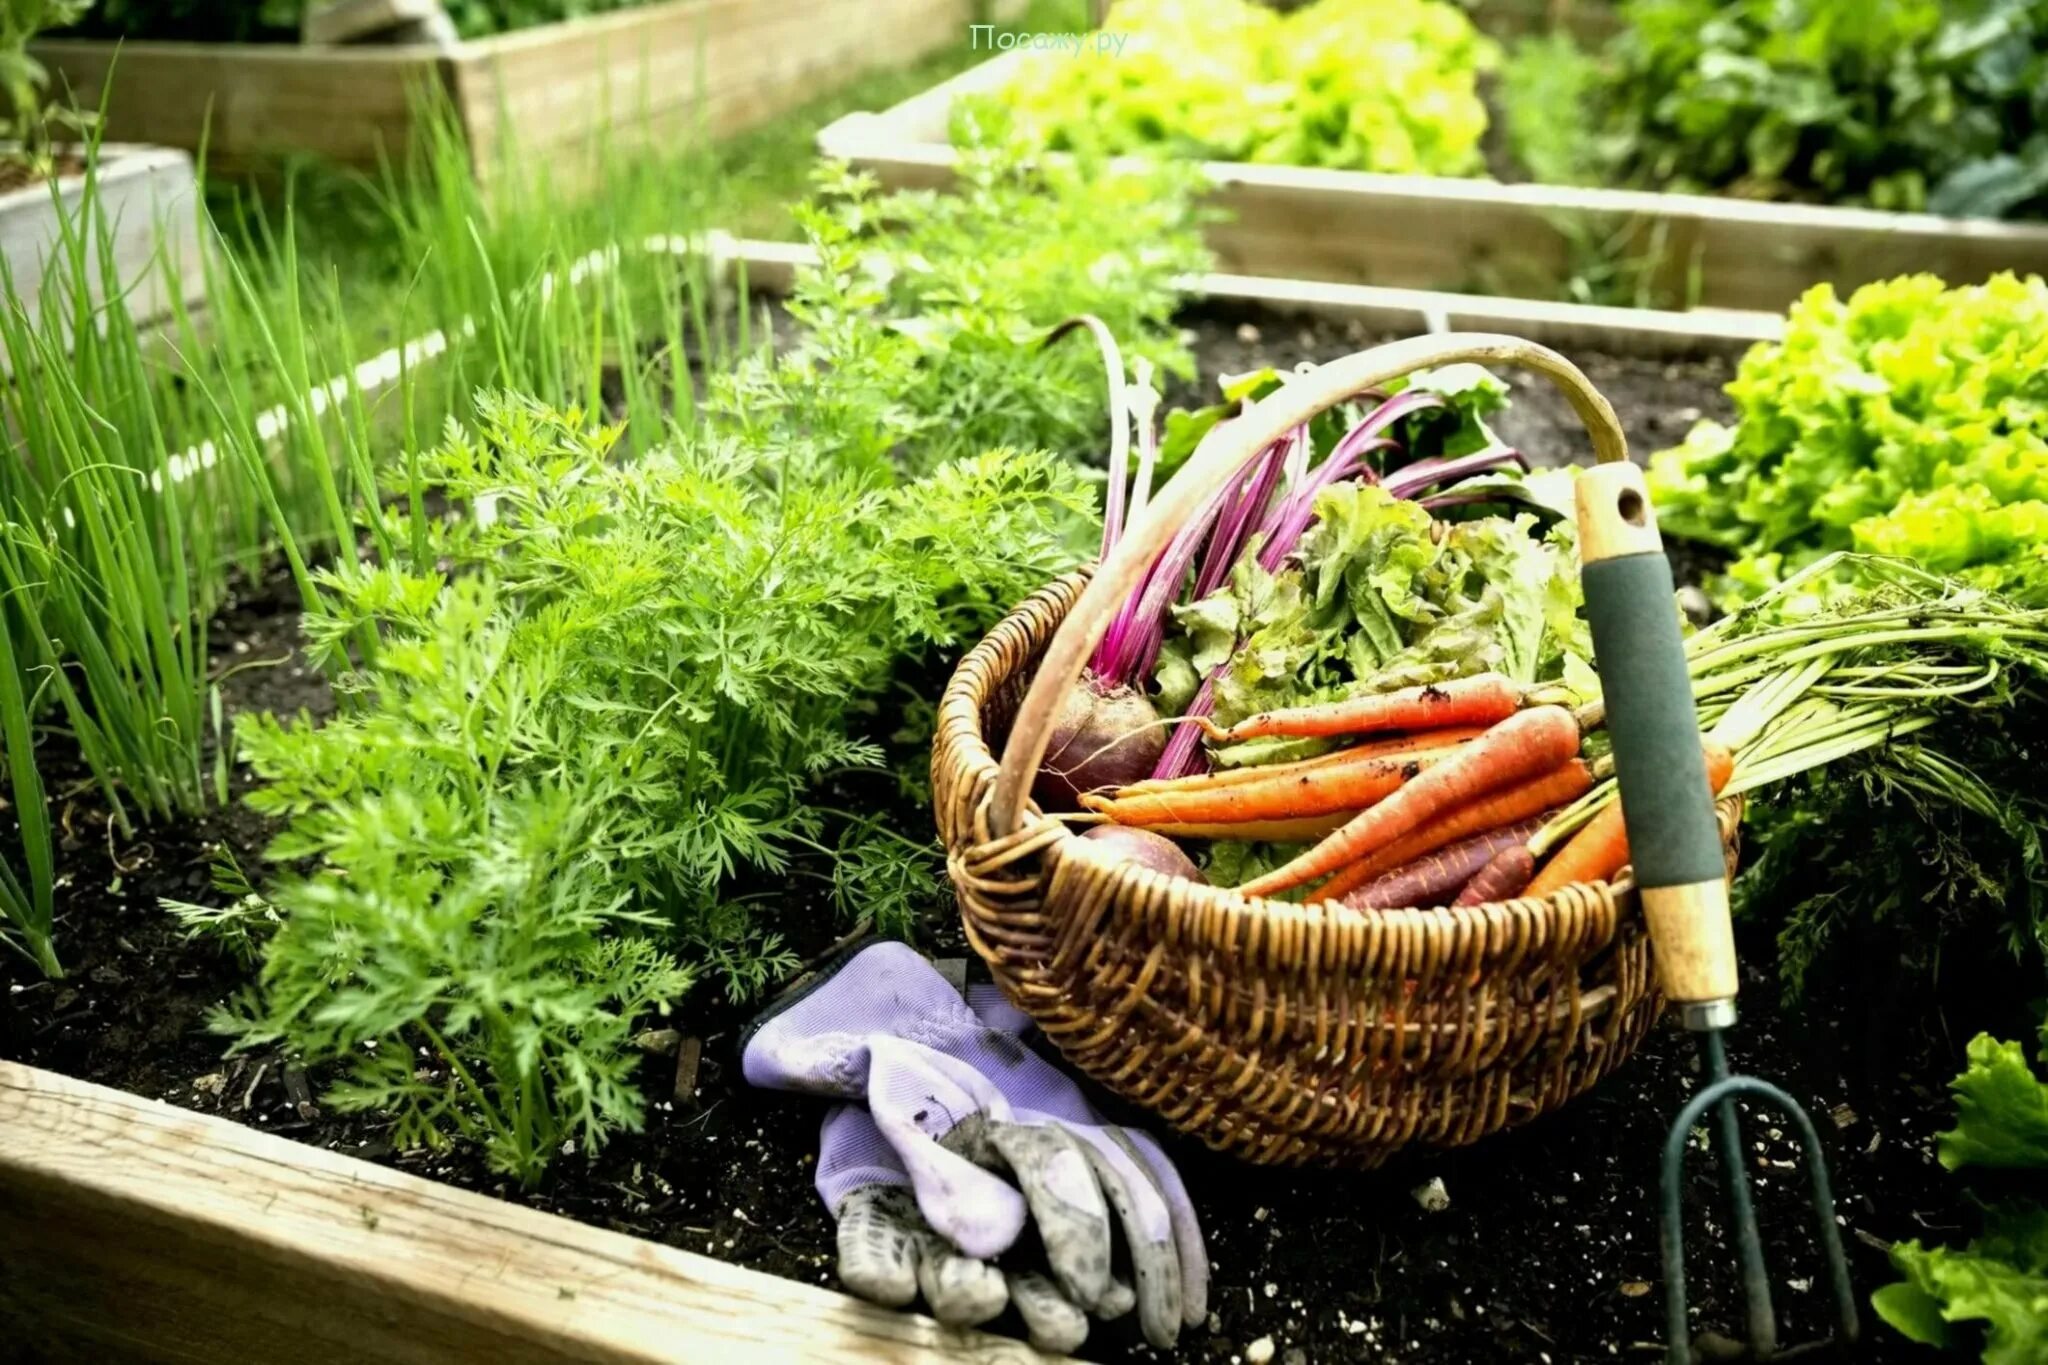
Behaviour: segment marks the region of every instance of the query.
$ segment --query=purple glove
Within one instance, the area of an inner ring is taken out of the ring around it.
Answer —
[[[1104,1124],[1069,1077],[971,1010],[926,961],[904,945],[882,942],[857,954],[831,976],[756,1026],[742,1053],[746,1078],[755,1085],[867,1101],[874,1125],[899,1158],[925,1220],[971,1258],[998,1256],[1016,1240],[1028,1215],[1044,1244],[1054,1277],[1067,1298],[1099,1314],[1113,1308],[1110,1212],[1113,1208],[1130,1256],[1141,1323],[1148,1341],[1169,1346],[1182,1324],[1206,1317],[1207,1262],[1191,1203],[1164,1152],[1145,1135]],[[1001,1022],[1014,1025],[1023,1017],[1002,1005]]]
[[[1080,1348],[1088,1333],[1087,1315],[1044,1276],[1030,1271],[1007,1271],[960,1253],[927,1225],[916,1209],[908,1175],[865,1109],[842,1103],[828,1112],[821,1131],[817,1189],[837,1221],[838,1276],[850,1292],[888,1307],[904,1307],[921,1293],[936,1319],[949,1325],[971,1326],[986,1322],[1013,1302],[1026,1325],[1033,1347],[1061,1356]],[[1132,1299],[1127,1286],[1123,1291],[1126,1312]]]

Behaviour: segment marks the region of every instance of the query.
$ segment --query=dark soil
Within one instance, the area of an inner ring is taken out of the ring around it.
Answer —
[[[1089,1358],[1237,1362],[1266,1352],[1276,1361],[1549,1362],[1657,1359],[1662,1309],[1653,1181],[1666,1125],[1698,1082],[1690,1040],[1666,1027],[1619,1074],[1557,1115],[1463,1151],[1411,1151],[1376,1173],[1253,1170],[1182,1142],[1171,1145],[1199,1209],[1214,1267],[1210,1321],[1169,1354],[1139,1345],[1130,1320],[1099,1327],[1084,1352]],[[62,949],[73,975],[47,984],[12,959],[0,960],[0,1054],[800,1281],[831,1283],[833,1230],[811,1187],[817,1103],[745,1087],[733,1051],[744,1015],[707,992],[685,1002],[672,1024],[703,1044],[694,1088],[677,1095],[672,1057],[649,1055],[642,1084],[653,1102],[646,1133],[618,1139],[593,1159],[565,1156],[537,1191],[511,1189],[472,1158],[396,1151],[375,1118],[334,1116],[316,1103],[321,1084],[272,1053],[227,1058],[206,1014],[247,980],[245,970],[210,947],[183,941],[158,900],[208,898],[208,857],[224,843],[253,871],[266,829],[238,805],[178,828],[119,838],[89,792],[53,781],[65,833]],[[1861,1298],[1889,1277],[1883,1247],[1895,1238],[1950,1238],[1967,1229],[1962,1195],[1931,1154],[1960,1040],[1926,1038],[1942,1021],[1914,1017],[1878,1034],[1867,1001],[1824,994],[1788,1011],[1775,998],[1768,942],[1751,937],[1744,1021],[1731,1038],[1735,1067],[1781,1083],[1817,1118]],[[1794,1142],[1776,1116],[1752,1114],[1745,1130],[1782,1314],[1795,1341],[1826,1329],[1826,1281],[1808,1230]],[[217,661],[227,677],[233,708],[321,712],[331,704],[324,683],[295,653],[291,597],[281,584],[253,588],[216,623]],[[1725,414],[1725,365],[1674,366],[1574,355],[1629,420],[1632,445],[1643,452],[1674,440],[1697,414]],[[1337,354],[1370,339],[1317,323],[1192,317],[1205,375]],[[1685,1188],[1697,1323],[1733,1331],[1740,1320],[1722,1202],[1710,1164],[1697,1152]],[[1584,454],[1567,412],[1532,381],[1516,383],[1516,410],[1498,424],[1502,435],[1546,462]],[[828,947],[830,912],[798,906],[784,927],[806,956]],[[1919,1358],[1866,1312],[1867,1361]],[[954,922],[939,923],[924,947],[964,957]],[[1441,1179],[1449,1208],[1426,1213],[1410,1192]],[[929,816],[904,807],[899,827],[922,834]]]

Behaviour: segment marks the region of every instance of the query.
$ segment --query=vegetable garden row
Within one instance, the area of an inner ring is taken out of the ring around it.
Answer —
[[[758,6],[446,6],[459,46],[335,47],[335,60],[391,67],[381,167],[123,191],[120,151],[60,97],[87,40],[138,39],[84,86],[109,137],[188,136],[142,111],[151,62],[221,62],[225,80],[312,62],[298,6],[147,6],[50,6],[13,39],[19,175],[51,224],[6,266],[0,564],[0,1260],[0,1324],[36,1358],[565,1358],[1037,1356],[1124,1360],[1593,1360],[1663,1349],[1666,1304],[1702,1359],[1745,1328],[1741,1225],[1715,1163],[1746,1171],[1785,1341],[1841,1335],[1823,1254],[1839,1238],[1865,1320],[1852,1359],[2048,1360],[2048,878],[2038,754],[2048,685],[2048,289],[2035,126],[2048,8],[2015,0],[1878,6],[1630,0],[1511,33],[1494,9],[1412,0],[1113,5],[1093,46],[1076,5],[906,7],[887,23],[820,3],[770,25],[817,59],[771,44]],[[1727,1055],[1811,1112],[1835,1187],[1817,1237],[1796,1124],[1750,1097],[1680,1133],[1688,1299],[1673,1298],[1653,1216],[1666,1124],[1725,1062],[1695,1063],[1683,1028],[1741,988]],[[1622,515],[1654,585],[1631,630],[1682,624],[1660,774],[1642,758],[1637,650],[1617,645],[1593,514],[1624,455]],[[628,79],[673,98],[631,135],[549,124],[576,156],[522,158],[515,88],[555,109]],[[1688,991],[1672,850],[1734,873],[1725,977]],[[886,76],[731,143],[711,140],[853,70],[937,48],[954,79],[908,101]],[[719,231],[785,195],[770,147],[821,141],[775,248]],[[283,145],[229,100],[211,114],[229,162]],[[938,1327],[699,1259],[932,1312]],[[503,1268],[486,1290],[438,1248],[469,1242]]]

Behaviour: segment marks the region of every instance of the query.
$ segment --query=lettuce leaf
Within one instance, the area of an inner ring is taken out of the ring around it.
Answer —
[[[1951,1347],[1962,1345],[1951,1323],[1983,1322],[1983,1365],[2037,1365],[2048,1356],[2048,1208],[2026,1200],[1993,1207],[1984,1234],[1963,1248],[1927,1247],[1915,1240],[1893,1246],[1893,1263],[1907,1278],[1875,1292],[1872,1304],[1882,1318],[1909,1338],[1932,1346]]]
[[[1943,1165],[1951,1170],[1966,1166],[2008,1169],[2048,1169],[2048,1087],[2029,1064],[2021,1043],[1999,1041],[1984,1033],[1969,1043],[1967,1069],[1951,1084],[1957,1098],[1957,1127],[1938,1136],[1939,1154]],[[2048,1062],[2048,1025],[2044,1025],[2042,1058]]]
[[[1224,592],[1175,610],[1174,627],[1155,675],[1166,706],[1192,693],[1195,680],[1219,661],[1230,659],[1217,681],[1215,717],[1226,725],[1254,712],[1496,671],[1525,682],[1560,680],[1579,686],[1592,686],[1589,637],[1582,619],[1572,531],[1562,524],[1538,536],[1536,516],[1488,517],[1452,524],[1439,537],[1426,508],[1390,496],[1378,486],[1345,483],[1324,492],[1317,502],[1318,520],[1303,537],[1297,561],[1271,574],[1249,561],[1241,563]]]

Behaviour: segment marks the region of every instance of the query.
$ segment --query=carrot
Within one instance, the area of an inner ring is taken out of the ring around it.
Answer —
[[[1453,902],[1456,907],[1476,906],[1504,900],[1517,896],[1534,876],[1535,858],[1524,839],[1518,839],[1501,848],[1465,885]]]
[[[1349,698],[1336,702],[1259,712],[1225,729],[1204,718],[1200,723],[1211,742],[1230,742],[1274,736],[1326,736],[1392,730],[1421,730],[1471,724],[1491,725],[1513,715],[1521,706],[1524,692],[1518,684],[1499,674],[1487,673],[1435,684]]]
[[[1524,893],[1527,897],[1546,897],[1572,884],[1610,880],[1628,863],[1629,853],[1621,803],[1618,797],[1602,808],[1588,823],[1559,848],[1528,885]],[[1709,742],[1704,745],[1711,791],[1718,796],[1731,776],[1735,758],[1726,747]]]
[[[1454,750],[1451,756],[1405,784],[1302,855],[1282,867],[1237,888],[1245,895],[1268,894],[1300,885],[1354,861],[1392,842],[1438,815],[1563,764],[1576,753],[1581,737],[1578,721],[1568,708],[1547,705],[1520,710],[1491,728],[1485,737]]]
[[[1541,816],[1469,837],[1383,875],[1344,899],[1344,905],[1362,910],[1445,904],[1445,896],[1463,886],[1503,848],[1521,847],[1543,825]]]
[[[1116,789],[1107,795],[1112,799],[1167,793],[1200,793],[1262,780],[1323,771],[1331,767],[1373,756],[1388,756],[1449,747],[1483,736],[1485,727],[1471,726],[1390,737],[1308,758],[1281,763],[1223,769],[1170,779],[1145,779]]]
[[[1221,785],[1209,791],[1144,793],[1126,798],[1083,797],[1083,806],[1121,824],[1145,826],[1172,824],[1209,824],[1301,818],[1345,810],[1358,811],[1387,797],[1412,777],[1459,752],[1456,747],[1403,754],[1373,755],[1262,781]]]
[[[1237,822],[1192,823],[1176,822],[1143,826],[1152,832],[1178,839],[1187,838],[1285,843],[1312,843],[1339,828],[1358,813],[1354,808],[1324,814],[1295,818],[1262,819]]]
[[[1523,820],[1558,806],[1568,805],[1592,789],[1594,781],[1590,767],[1583,759],[1575,758],[1549,772],[1438,817],[1340,872],[1321,888],[1320,898],[1339,899],[1382,874],[1462,838]]]

